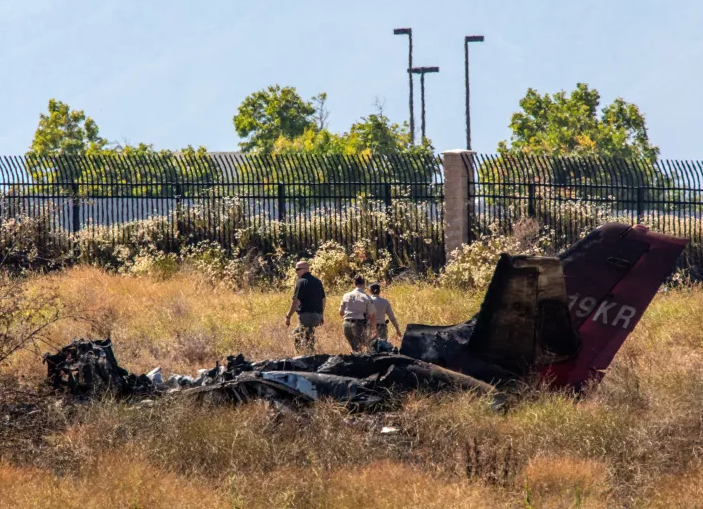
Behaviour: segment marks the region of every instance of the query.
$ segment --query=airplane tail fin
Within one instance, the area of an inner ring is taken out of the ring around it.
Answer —
[[[579,334],[582,344],[581,349],[575,357],[567,361],[551,364],[541,373],[558,386],[570,385],[578,387],[591,378],[599,378],[639,320],[661,285],[670,274],[677,259],[687,243],[686,239],[655,233],[642,226],[630,226],[617,223],[609,223],[597,229],[560,255],[572,324]]]

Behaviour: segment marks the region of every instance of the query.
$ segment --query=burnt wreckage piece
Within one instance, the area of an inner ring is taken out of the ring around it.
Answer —
[[[72,394],[89,396],[111,390],[119,397],[150,396],[175,392],[194,395],[211,395],[236,402],[243,402],[257,397],[278,401],[310,402],[323,398],[331,398],[352,406],[364,408],[384,402],[392,395],[418,389],[440,391],[455,388],[476,391],[483,394],[496,392],[493,387],[463,374],[399,354],[386,353],[354,355],[315,355],[250,363],[241,355],[228,357],[226,366],[217,366],[210,370],[202,370],[199,377],[195,378],[174,375],[164,382],[158,368],[148,374],[136,376],[118,365],[109,340],[91,342],[78,339],[54,355],[45,355],[44,359],[48,367],[47,381],[55,388]]]
[[[577,390],[590,380],[599,380],[628,335],[632,331],[661,285],[665,281],[686,244],[687,240],[649,231],[646,227],[608,222],[573,245],[557,258],[501,255],[479,313],[467,322],[451,326],[408,325],[402,341],[400,353],[448,368],[492,384],[520,379],[534,373],[555,387],[569,387]]]

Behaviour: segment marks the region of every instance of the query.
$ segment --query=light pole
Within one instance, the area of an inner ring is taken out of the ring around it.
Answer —
[[[470,115],[470,97],[469,74],[469,42],[484,42],[484,36],[465,36],[464,40],[465,58],[465,83],[466,105],[466,126],[467,146],[467,150],[471,150],[471,138]]]
[[[394,35],[408,35],[409,39],[409,53],[408,68],[407,70],[409,78],[409,98],[410,120],[410,125],[411,145],[414,145],[414,116],[413,93],[413,77],[411,72],[412,66],[412,51],[413,47],[412,42],[412,28],[400,28],[398,29],[394,29]]]
[[[425,74],[430,73],[439,73],[439,67],[418,67],[416,68],[411,68],[411,72],[416,74],[420,74],[421,80],[421,124],[422,140],[424,143],[425,137],[426,139],[425,132],[425,85],[424,87]]]

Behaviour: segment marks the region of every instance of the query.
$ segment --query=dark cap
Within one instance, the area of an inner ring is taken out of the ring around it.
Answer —
[[[379,294],[381,289],[381,288],[380,284],[376,282],[376,283],[371,284],[369,288],[370,288],[371,293],[375,294]]]
[[[363,278],[364,277],[359,275],[355,277],[354,282],[356,286],[365,285],[365,279]]]

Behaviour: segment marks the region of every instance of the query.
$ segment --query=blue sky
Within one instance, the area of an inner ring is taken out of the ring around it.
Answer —
[[[573,89],[580,80],[601,91],[603,105],[618,96],[637,104],[646,115],[650,136],[665,158],[703,159],[699,125],[703,110],[703,94],[699,92],[703,69],[703,1],[593,0],[504,0],[424,1],[414,0],[329,2],[307,0],[285,1],[83,0],[0,0],[0,154],[22,154],[30,144],[40,114],[52,96],[93,117],[108,140],[153,143],[156,148],[178,149],[186,145],[205,145],[211,150],[236,150],[238,141],[231,119],[245,95],[271,84],[295,86],[306,99],[324,90],[329,94],[330,128],[342,132],[360,117],[374,111],[375,97],[385,102],[385,112],[394,122],[407,120],[407,37],[393,36],[393,27],[413,27],[415,65],[438,65],[441,73],[426,77],[427,132],[438,151],[464,147],[463,35],[483,34],[487,41],[471,45],[472,134],[474,150],[493,153],[498,142],[509,137],[508,122],[529,86],[546,93]],[[416,117],[419,130],[419,79],[416,83]]]

